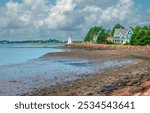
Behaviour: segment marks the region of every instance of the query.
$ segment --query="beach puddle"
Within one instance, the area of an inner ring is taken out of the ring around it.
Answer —
[[[66,65],[69,65],[79,67],[88,66],[92,64],[92,62],[74,62],[70,63],[66,63]]]

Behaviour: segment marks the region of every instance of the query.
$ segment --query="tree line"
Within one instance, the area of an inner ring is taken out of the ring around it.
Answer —
[[[150,45],[150,26],[146,26],[142,27],[140,26],[138,26],[133,29],[133,34],[131,38],[130,43],[132,45]]]
[[[18,43],[64,43],[62,41],[54,39],[50,39],[48,40],[30,40],[20,41],[16,41],[2,40],[1,39],[0,44],[7,43],[7,44]]]
[[[108,30],[101,26],[96,26],[91,28],[87,34],[84,40],[85,42],[89,42],[93,41],[93,36],[97,36],[97,38],[96,43],[101,44],[106,43],[104,44],[108,43],[106,39],[110,36],[113,36],[115,31],[115,29],[120,28],[125,28],[124,26],[118,23],[118,24],[115,25],[112,29],[111,31],[110,29]],[[135,26],[137,27],[132,28],[134,27],[129,27],[132,29],[133,35],[132,34],[131,39],[129,45],[150,45],[150,26],[145,26],[143,27],[139,26]]]

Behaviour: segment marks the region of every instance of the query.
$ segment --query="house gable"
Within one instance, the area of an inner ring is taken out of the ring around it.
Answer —
[[[127,33],[126,34],[126,38],[131,39],[131,37],[133,33],[130,29],[129,29]]]

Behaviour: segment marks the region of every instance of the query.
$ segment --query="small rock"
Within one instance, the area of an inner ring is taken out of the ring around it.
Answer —
[[[94,95],[94,92],[93,92],[89,91],[91,92],[87,92],[83,95],[87,96],[91,96]]]
[[[143,95],[144,96],[150,96],[150,89],[146,91]]]
[[[143,94],[141,93],[138,93],[134,94],[134,96],[141,96]]]
[[[140,82],[141,78],[135,78],[130,81],[132,83],[130,84],[135,84],[139,82]]]

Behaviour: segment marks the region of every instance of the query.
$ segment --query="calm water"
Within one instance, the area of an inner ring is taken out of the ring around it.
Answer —
[[[37,58],[47,53],[54,52],[60,52],[63,50],[51,48],[43,48],[46,47],[54,47],[58,45],[54,44],[0,44],[0,65],[12,64],[21,63]]]
[[[132,60],[128,60],[130,59],[120,61],[116,60],[94,60],[78,59],[72,58],[58,57],[42,58],[38,58],[40,57],[47,53],[54,52],[59,52],[64,51],[60,49],[48,48],[43,48],[43,46],[52,47],[59,46],[57,45],[29,44],[25,44],[25,45],[21,44],[11,45],[13,44],[7,45],[3,44],[5,45],[0,45],[0,95],[16,95],[31,91],[35,89],[48,86],[55,85],[59,83],[63,83],[67,81],[74,80],[80,78],[89,74],[93,74],[97,73],[99,74],[105,70],[103,69],[107,69],[126,65],[135,62]]]

